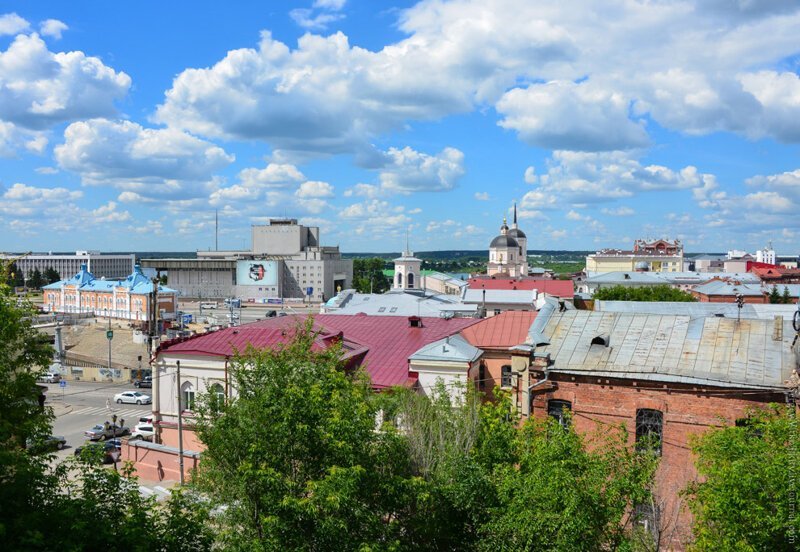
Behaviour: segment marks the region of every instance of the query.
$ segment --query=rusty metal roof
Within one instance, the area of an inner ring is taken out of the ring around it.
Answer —
[[[597,376],[742,388],[774,389],[781,388],[797,365],[791,347],[795,334],[788,316],[779,329],[781,334],[776,337],[774,320],[735,319],[714,317],[693,318],[689,316],[608,312],[576,311],[552,312],[542,332],[551,342],[540,349],[554,359],[553,371]],[[608,345],[591,343],[596,338],[603,338]]]

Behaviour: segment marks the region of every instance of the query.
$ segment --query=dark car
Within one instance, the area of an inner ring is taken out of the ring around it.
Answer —
[[[112,463],[119,460],[121,453],[121,441],[118,439],[111,439],[103,443],[90,442],[75,449],[75,456],[97,455],[98,458],[102,458],[102,463]]]
[[[152,388],[152,376],[147,376],[142,379],[143,380],[138,380],[134,382],[134,387],[141,388]]]
[[[66,439],[62,436],[48,436],[39,441],[28,440],[27,447],[31,452],[36,453],[46,452],[54,450],[61,450],[66,444]]]
[[[265,318],[276,317],[277,313],[275,310],[267,310],[266,312],[265,310],[264,316]]]

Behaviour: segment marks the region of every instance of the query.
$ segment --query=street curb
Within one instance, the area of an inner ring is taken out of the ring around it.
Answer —
[[[50,404],[51,407],[55,416],[57,417],[69,414],[73,411],[73,406],[68,404]]]

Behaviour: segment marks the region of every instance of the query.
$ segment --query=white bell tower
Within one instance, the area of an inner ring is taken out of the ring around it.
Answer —
[[[408,242],[408,232],[407,234],[406,247],[401,257],[394,259],[395,274],[392,286],[392,290],[401,290],[418,289],[422,288],[421,273],[421,266],[422,260],[415,257],[409,247]]]

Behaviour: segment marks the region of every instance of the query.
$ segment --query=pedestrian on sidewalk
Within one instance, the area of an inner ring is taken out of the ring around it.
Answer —
[[[110,398],[107,398],[106,403],[106,407],[107,411],[111,412],[111,405]]]

